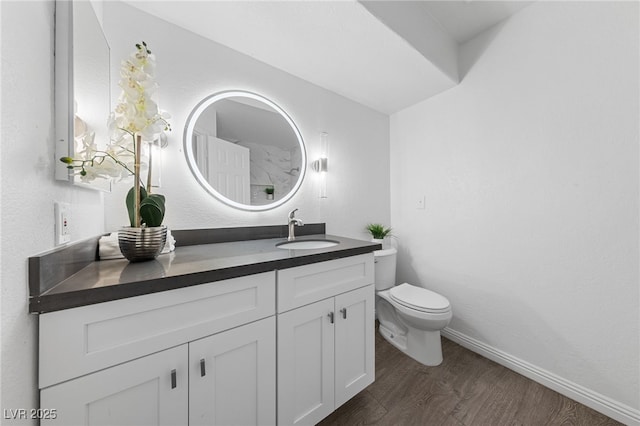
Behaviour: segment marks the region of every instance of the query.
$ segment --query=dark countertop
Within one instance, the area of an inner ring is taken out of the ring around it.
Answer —
[[[137,263],[130,263],[124,259],[93,261],[45,291],[30,297],[30,313],[44,313],[190,286],[314,263],[372,252],[381,248],[380,244],[331,235],[316,234],[298,237],[297,240],[314,239],[328,239],[338,241],[339,245],[321,249],[289,250],[277,248],[275,244],[287,240],[282,238],[273,238],[180,246],[172,253],[159,255],[156,260]]]

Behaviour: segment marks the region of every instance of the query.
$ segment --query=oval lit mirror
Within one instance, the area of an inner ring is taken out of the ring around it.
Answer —
[[[306,168],[306,152],[300,132],[288,114],[273,102],[260,95],[244,91],[228,91],[208,96],[196,106],[188,118],[184,136],[185,151],[188,163],[198,182],[211,194],[228,205],[245,210],[259,211],[266,210],[282,205],[294,195],[302,183]]]

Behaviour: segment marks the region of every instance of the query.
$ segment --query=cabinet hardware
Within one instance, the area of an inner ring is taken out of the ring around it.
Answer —
[[[330,312],[328,315],[329,319],[330,319],[330,323],[333,324],[334,322],[334,312]]]
[[[343,317],[343,319],[346,319],[347,317],[347,308],[343,308],[339,311],[342,313]]]
[[[200,371],[201,377],[204,377],[206,374],[205,364],[205,360],[204,358],[200,360]]]
[[[171,388],[174,389],[177,387],[177,380],[176,373],[176,369],[172,369],[174,370],[171,370]]]

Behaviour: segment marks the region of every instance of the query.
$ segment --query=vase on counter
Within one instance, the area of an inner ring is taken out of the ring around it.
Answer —
[[[137,262],[151,260],[155,259],[161,252],[165,244],[167,235],[167,227],[164,225],[156,227],[123,227],[118,233],[118,239],[120,250],[125,258],[131,262]]]

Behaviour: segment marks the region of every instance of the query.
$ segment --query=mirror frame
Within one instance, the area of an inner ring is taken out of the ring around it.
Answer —
[[[111,180],[100,183],[92,182],[83,182],[58,159],[65,156],[74,157],[75,151],[75,132],[74,128],[75,116],[75,100],[74,68],[75,64],[74,49],[74,2],[66,0],[55,0],[55,60],[54,64],[55,76],[54,84],[55,90],[54,96],[55,116],[55,179],[63,181],[85,188],[108,192],[111,191]],[[100,28],[109,52],[109,67],[108,71],[109,77],[109,86],[107,95],[110,105],[111,95],[111,88],[110,49],[104,31]],[[105,124],[108,116],[104,116]]]
[[[56,137],[55,154],[55,176],[57,180],[63,180],[73,182],[73,174],[64,164],[57,160],[61,157],[73,155],[74,127],[73,82],[73,14],[71,2],[55,1],[55,94],[54,98],[55,106],[55,131]]]
[[[247,211],[264,211],[273,209],[282,205],[291,199],[297,192],[303,183],[307,168],[307,154],[302,136],[297,126],[288,114],[274,102],[263,96],[252,92],[241,90],[228,90],[213,94],[205,98],[197,104],[188,117],[186,123],[184,133],[184,145],[185,153],[189,167],[198,182],[206,191],[225,204],[235,208]],[[202,174],[196,164],[193,147],[193,134],[196,122],[204,110],[216,102],[231,97],[244,97],[259,101],[270,107],[280,114],[287,122],[291,127],[298,141],[301,151],[301,170],[298,179],[292,189],[285,196],[280,199],[268,204],[258,205],[250,205],[239,203],[224,196],[215,189]]]

